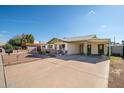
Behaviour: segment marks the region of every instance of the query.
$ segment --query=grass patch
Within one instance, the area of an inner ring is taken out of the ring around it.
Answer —
[[[119,62],[117,61],[122,60],[122,58],[117,56],[111,56],[110,61],[113,62]]]

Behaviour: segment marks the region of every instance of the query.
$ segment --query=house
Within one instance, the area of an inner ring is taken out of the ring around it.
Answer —
[[[110,39],[102,38],[104,39],[99,38],[95,35],[86,35],[88,36],[83,36],[73,37],[60,39],[58,38],[54,38],[49,41],[48,40],[49,47],[50,45],[52,50],[53,49],[57,51],[64,51],[68,54],[75,54],[90,55],[108,55],[109,53],[109,56],[111,52],[110,47]]]
[[[29,51],[33,51],[31,50],[36,51],[39,49],[40,51],[41,47],[42,44],[38,43],[26,43],[26,46]]]
[[[122,41],[122,45],[124,46],[124,41]]]
[[[122,44],[116,43],[112,44],[111,47],[111,54],[115,56],[124,56],[124,41],[122,41]]]
[[[26,43],[26,46],[28,50],[33,51],[31,50],[37,51],[42,49],[43,50],[49,49],[48,48],[48,44],[46,43]]]

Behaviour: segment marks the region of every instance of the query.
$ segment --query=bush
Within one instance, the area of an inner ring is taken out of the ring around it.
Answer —
[[[44,55],[46,54],[46,51],[38,51],[39,54]]]
[[[18,50],[22,48],[19,46],[13,46],[13,49]]]
[[[12,45],[7,43],[8,44],[6,44],[2,47],[6,50],[7,49],[13,49],[13,46]]]
[[[50,51],[46,51],[47,54],[50,54]]]
[[[45,50],[43,51],[38,51],[38,53],[42,55],[46,55],[50,54],[50,51]]]
[[[5,52],[8,53],[13,53],[13,50],[11,49],[5,49]]]
[[[13,53],[13,48],[11,44],[7,44],[2,47],[4,48],[6,53],[8,53],[8,55],[11,53]]]

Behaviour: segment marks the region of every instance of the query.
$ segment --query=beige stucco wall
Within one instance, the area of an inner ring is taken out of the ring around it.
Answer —
[[[108,53],[108,44],[105,44],[104,47],[104,55],[107,55]]]
[[[68,43],[64,43],[65,45],[65,50],[68,50],[68,46],[67,48]]]
[[[58,45],[58,51],[59,49],[59,44],[65,44],[65,50],[67,50],[67,53],[70,54],[79,54],[80,52],[80,45],[81,43],[68,43],[64,42],[60,42],[56,45]],[[83,46],[84,44],[84,54],[87,54],[87,44],[91,44],[91,49],[92,47],[91,52],[91,54],[95,54],[93,55],[98,54],[98,44],[104,44],[104,54],[107,55],[108,51],[108,45],[105,43],[92,43],[82,42]]]
[[[92,46],[91,53],[94,54],[98,54],[98,44],[104,44],[104,55],[107,55],[108,51],[108,45],[103,43],[99,43],[95,44],[97,43],[92,43],[91,46]]]
[[[79,44],[77,43],[67,43],[66,46],[67,44],[67,48],[68,54],[79,54]]]
[[[108,51],[108,45],[104,43],[86,43],[85,41],[84,46],[84,54],[87,54],[87,44],[91,44],[91,49],[92,47],[91,52],[91,54],[98,54],[98,44],[104,44],[104,54],[107,55]],[[69,43],[65,44],[67,45],[68,54],[79,54],[80,52],[79,45],[81,44],[77,43]]]
[[[91,54],[98,54],[98,44],[91,44]]]
[[[83,45],[84,45],[83,48],[84,50],[83,51],[86,56],[87,54],[87,42],[84,42]]]

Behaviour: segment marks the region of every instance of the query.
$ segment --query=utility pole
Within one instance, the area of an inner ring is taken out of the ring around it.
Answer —
[[[114,46],[115,44],[115,35],[114,37]]]

